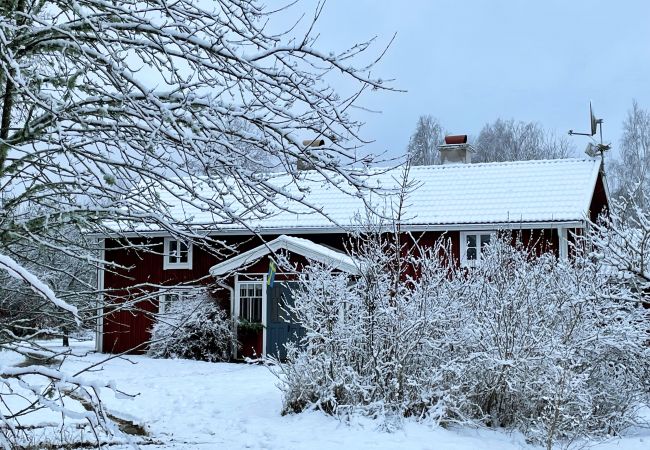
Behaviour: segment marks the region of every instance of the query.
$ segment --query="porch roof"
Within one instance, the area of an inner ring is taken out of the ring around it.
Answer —
[[[216,277],[231,273],[237,269],[254,263],[267,254],[274,253],[280,250],[285,250],[302,256],[310,260],[324,264],[338,270],[354,274],[358,273],[359,269],[359,263],[353,258],[341,252],[313,242],[307,239],[284,235],[281,236],[269,242],[237,255],[211,267],[209,272],[212,276]]]

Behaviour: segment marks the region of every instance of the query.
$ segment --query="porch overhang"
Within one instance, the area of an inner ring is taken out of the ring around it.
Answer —
[[[355,274],[359,274],[359,262],[352,257],[341,252],[313,242],[307,239],[284,235],[281,236],[269,242],[237,255],[211,267],[209,271],[214,278],[219,277],[236,272],[240,268],[253,264],[266,255],[275,253],[281,250],[285,250],[292,253],[302,256],[311,261],[315,261],[339,271]]]

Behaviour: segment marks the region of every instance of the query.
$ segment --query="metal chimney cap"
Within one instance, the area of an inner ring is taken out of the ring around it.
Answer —
[[[447,135],[449,136],[445,136],[445,144],[449,145],[466,144],[468,139],[468,135]]]
[[[302,142],[303,146],[308,147],[320,147],[325,145],[325,140],[323,139],[314,139],[312,140],[303,140]]]

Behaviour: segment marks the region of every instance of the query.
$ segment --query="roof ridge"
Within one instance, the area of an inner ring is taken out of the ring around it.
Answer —
[[[445,165],[430,165],[412,166],[410,170],[419,170],[437,168],[437,169],[460,168],[464,168],[488,166],[528,165],[541,164],[555,164],[573,162],[596,162],[598,158],[584,157],[586,158],[578,157],[573,158],[559,158],[551,159],[529,160],[501,161],[474,163],[447,164]]]

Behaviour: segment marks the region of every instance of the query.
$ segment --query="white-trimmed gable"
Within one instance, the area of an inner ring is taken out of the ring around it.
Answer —
[[[281,250],[285,250],[295,254],[301,255],[309,260],[318,262],[344,272],[353,273],[358,273],[358,263],[351,257],[343,253],[315,243],[306,239],[283,235],[267,243],[228,259],[210,268],[210,274],[215,277],[221,276],[235,272],[237,269],[254,263],[267,254],[275,253]]]

